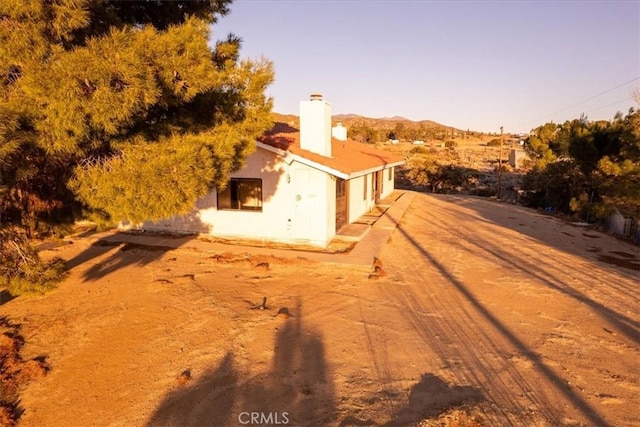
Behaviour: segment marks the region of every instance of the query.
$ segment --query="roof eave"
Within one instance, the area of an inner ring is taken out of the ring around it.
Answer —
[[[292,158],[300,163],[324,172],[339,178],[344,179],[349,179],[349,174],[342,172],[338,170],[321,164],[296,154],[292,154]]]
[[[277,148],[259,141],[255,141],[256,147],[260,148],[278,155],[284,159],[287,164],[291,164],[294,159],[293,158],[294,155],[291,152]]]
[[[363,170],[351,172],[348,176],[348,179],[358,178],[358,177],[366,175],[375,172],[387,169],[394,167],[403,165],[406,162],[403,160],[390,163],[384,163],[386,164]]]

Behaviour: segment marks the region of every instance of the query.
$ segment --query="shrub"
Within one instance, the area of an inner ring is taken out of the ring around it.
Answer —
[[[1,230],[0,235],[0,287],[6,287],[11,295],[18,295],[36,293],[43,293],[54,288],[57,282],[65,276],[65,268],[63,259],[56,258],[46,262],[41,259],[36,249],[30,245],[26,237],[15,230]]]
[[[468,186],[472,181],[477,183],[478,177],[477,171],[453,164],[441,164],[435,159],[426,159],[415,159],[406,166],[408,170],[406,178],[415,186],[430,188],[431,192],[436,193],[448,193],[458,191]]]
[[[454,140],[450,140],[445,142],[445,147],[456,147],[458,146],[457,142],[453,141]]]
[[[500,146],[501,141],[499,138],[495,138],[488,142],[487,143],[486,145],[492,147]]]
[[[542,207],[540,208],[552,207],[556,210],[568,214],[572,213],[572,209],[579,211],[580,209],[577,202],[585,197],[583,193],[588,193],[589,189],[584,175],[574,161],[570,160],[564,160],[549,164],[545,169],[536,169],[531,171],[524,176],[522,188],[529,191],[525,199],[525,204],[531,207]]]
[[[411,147],[410,154],[428,154],[430,151],[428,147],[422,146],[416,146],[412,148]]]

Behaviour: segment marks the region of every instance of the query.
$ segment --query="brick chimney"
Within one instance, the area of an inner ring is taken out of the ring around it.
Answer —
[[[309,101],[300,101],[300,142],[301,148],[327,157],[331,157],[331,136],[332,132],[331,125],[332,113],[330,104],[324,101],[322,95],[318,94],[312,94]]]

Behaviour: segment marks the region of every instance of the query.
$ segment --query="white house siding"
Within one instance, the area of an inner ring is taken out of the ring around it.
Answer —
[[[252,238],[256,239],[269,238],[285,239],[288,235],[286,214],[281,211],[286,210],[287,202],[292,206],[288,196],[287,171],[288,165],[282,161],[280,157],[265,150],[258,149],[248,157],[244,167],[230,176],[234,178],[262,178],[263,211],[223,210],[217,210],[217,193],[215,189],[197,202],[196,208],[192,213],[163,220],[152,223],[145,223],[143,228],[153,230],[167,230],[185,232],[205,233],[217,236]]]
[[[326,246],[335,234],[335,185],[330,175],[294,161],[289,165],[278,155],[262,149],[257,149],[255,153],[249,156],[244,167],[230,176],[234,178],[262,178],[262,211],[229,210],[217,210],[217,191],[213,191],[197,202],[197,207],[192,213],[155,222],[144,223],[143,228],[150,230],[165,230],[175,232],[204,233],[223,238],[237,238],[294,243],[307,243],[313,245]]]
[[[359,217],[367,213],[375,206],[375,202],[372,198],[372,178],[373,174],[369,174],[354,178],[349,181],[349,217],[348,222],[350,223],[354,221]],[[367,179],[367,186],[366,197],[363,196],[364,186],[364,180]]]
[[[382,182],[383,184],[380,199],[384,199],[388,197],[393,193],[395,176],[394,175],[394,168],[388,168],[383,170],[383,175]],[[389,181],[389,171],[391,171],[391,178]]]

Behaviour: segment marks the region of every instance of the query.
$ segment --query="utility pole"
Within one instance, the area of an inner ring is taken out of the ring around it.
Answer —
[[[497,197],[500,201],[502,193],[502,164],[503,142],[503,126],[501,126],[500,129],[501,133],[500,134],[500,151],[499,155],[498,174],[498,186]]]

